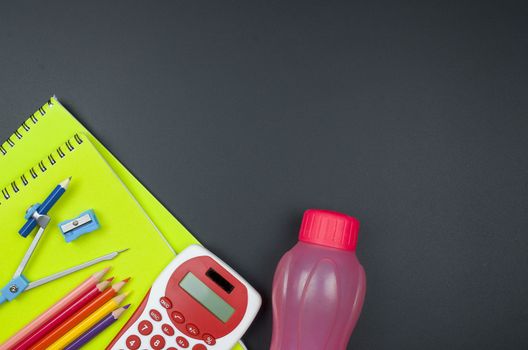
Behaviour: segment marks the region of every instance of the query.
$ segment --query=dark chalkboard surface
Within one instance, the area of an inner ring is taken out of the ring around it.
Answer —
[[[527,349],[528,343],[528,7],[526,2],[330,1],[163,1],[125,2],[13,1],[0,4],[0,136],[5,138],[54,92],[206,246],[232,265],[264,294],[264,308],[245,338],[250,350],[268,349],[271,332],[271,285],[274,269],[281,255],[295,243],[303,209],[313,207],[337,210],[358,217],[362,223],[357,251],[369,277],[365,308],[347,349],[361,350],[398,349]]]

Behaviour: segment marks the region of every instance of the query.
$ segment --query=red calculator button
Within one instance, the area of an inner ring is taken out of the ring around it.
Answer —
[[[141,341],[139,337],[136,335],[130,335],[126,340],[126,344],[127,348],[131,350],[135,350],[139,349],[141,345]]]
[[[189,346],[189,342],[184,338],[180,336],[179,335],[176,339],[176,343],[183,348],[187,348]]]
[[[168,348],[166,349],[168,350],[178,350],[174,347],[170,347]]]
[[[181,312],[175,311],[171,313],[171,317],[174,322],[181,324],[185,322],[185,318]]]
[[[139,333],[143,335],[148,335],[152,332],[153,328],[153,327],[152,323],[146,320],[139,322],[138,329]]]
[[[196,336],[200,334],[200,332],[197,326],[193,324],[189,323],[186,325],[186,329],[189,334]]]
[[[192,350],[207,350],[206,346],[202,344],[197,344],[193,346]]]
[[[216,339],[211,335],[206,333],[206,334],[203,335],[202,338],[205,343],[209,345],[215,345],[216,343]]]
[[[169,336],[171,336],[175,334],[174,329],[168,324],[164,324],[163,323],[162,328],[163,333]]]
[[[160,298],[160,303],[163,308],[168,309],[172,308],[172,303],[169,298],[165,297],[161,297],[163,298]]]
[[[150,317],[154,320],[156,321],[160,321],[162,318],[162,316],[160,312],[154,309],[151,309],[149,312]]]
[[[159,350],[164,348],[163,347],[165,346],[165,340],[162,336],[158,335],[155,335],[151,338],[150,343],[151,347],[155,350]]]

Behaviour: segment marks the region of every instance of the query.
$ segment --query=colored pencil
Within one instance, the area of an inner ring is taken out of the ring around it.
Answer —
[[[75,340],[63,350],[75,350],[79,349],[111,325],[113,324],[130,305],[129,304],[116,310],[109,314],[95,325]]]
[[[50,345],[60,338],[76,325],[91,314],[115,296],[120,289],[124,286],[129,279],[117,283],[103,292],[103,293],[63,323],[48,334],[34,345],[31,348],[31,350],[45,350]]]
[[[81,335],[103,318],[109,313],[118,308],[120,303],[125,299],[129,292],[122,294],[115,297],[106,303],[98,309],[93,313],[76,325],[64,335],[60,338],[46,349],[50,350],[59,350],[63,349]]]
[[[5,350],[12,349],[14,345],[21,341],[36,330],[79,298],[96,285],[106,273],[110,269],[105,267],[105,269],[92,275],[77,287],[39,316],[15,334],[0,346],[0,350]]]
[[[99,283],[90,290],[84,295],[51,319],[44,325],[38,329],[15,346],[14,350],[23,350],[27,349],[45,336],[71,316],[98,296],[107,288],[113,278]]]

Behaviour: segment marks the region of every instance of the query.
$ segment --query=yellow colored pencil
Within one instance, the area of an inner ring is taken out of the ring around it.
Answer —
[[[121,303],[126,297],[128,293],[123,294],[119,295],[110,300],[74,327],[55,342],[48,347],[47,350],[56,350],[63,349],[81,335],[98,322],[104,317],[118,308]]]

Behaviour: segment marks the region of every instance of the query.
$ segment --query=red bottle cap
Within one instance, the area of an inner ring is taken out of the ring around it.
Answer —
[[[325,210],[307,209],[304,214],[299,235],[299,240],[303,242],[315,244],[350,251],[354,251],[356,247],[358,233],[360,222],[355,218],[341,213]]]

